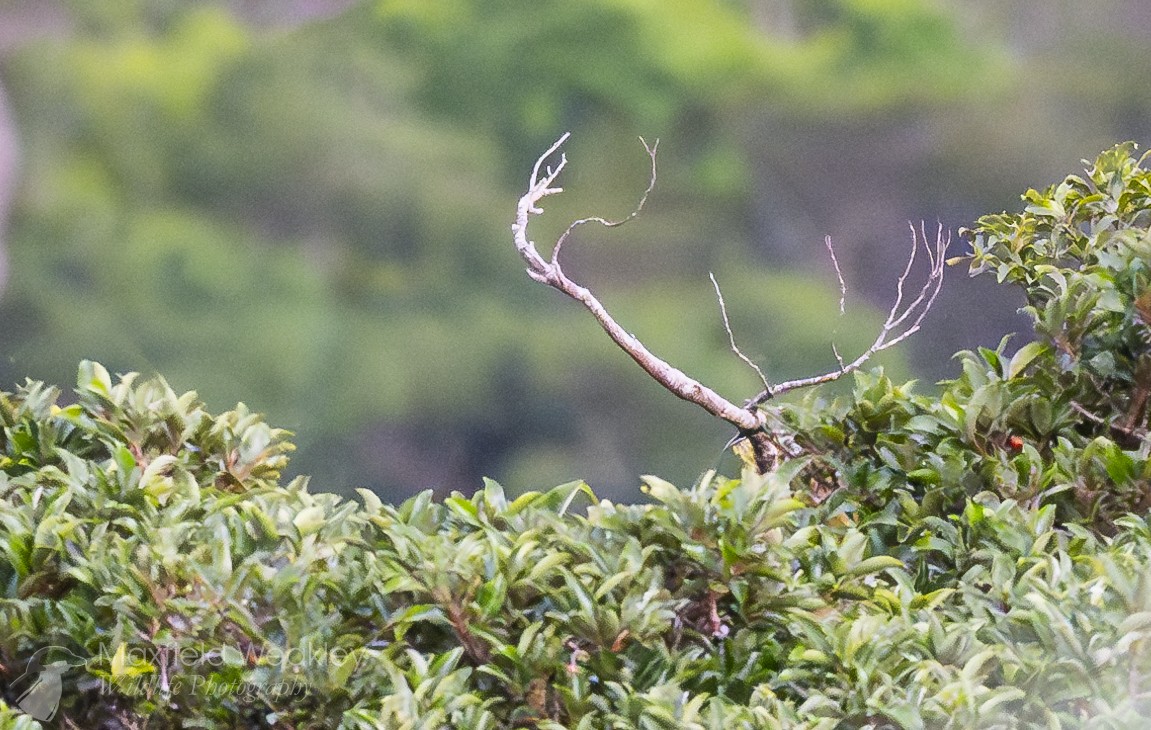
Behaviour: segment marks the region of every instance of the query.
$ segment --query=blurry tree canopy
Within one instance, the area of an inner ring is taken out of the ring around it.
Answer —
[[[802,375],[833,367],[832,342],[846,355],[867,346],[880,318],[865,304],[889,305],[891,247],[903,248],[908,217],[963,223],[966,213],[1008,205],[1019,178],[985,181],[990,150],[1012,163],[1015,176],[1074,163],[1026,156],[1041,147],[1027,119],[1013,124],[992,108],[1022,97],[1031,111],[1069,102],[1063,90],[998,28],[997,5],[977,2],[968,16],[931,0],[794,2],[412,0],[286,4],[136,0],[126,3],[65,2],[39,39],[7,45],[0,70],[21,135],[24,173],[7,234],[11,277],[0,304],[1,379],[65,380],[79,357],[99,358],[114,369],[162,372],[178,387],[196,387],[215,408],[243,399],[298,432],[296,468],[335,483],[408,493],[420,487],[459,488],[486,474],[529,488],[582,475],[603,492],[644,470],[687,482],[717,458],[729,434],[649,385],[574,309],[525,281],[507,229],[520,181],[539,150],[564,130],[574,130],[569,191],[540,222],[541,237],[580,216],[626,214],[645,185],[646,160],[635,136],[662,137],[659,184],[641,220],[618,233],[582,232],[570,245],[571,269],[596,285],[621,321],[674,362],[732,394],[754,391],[756,376],[730,354],[707,272],[720,277],[741,345],[775,377]],[[948,353],[1011,327],[1009,303],[992,329],[954,297],[938,346]],[[821,242],[833,234],[856,296],[843,319]],[[1080,157],[1097,152],[1096,138],[1125,136],[1110,128],[1071,138],[1050,121],[1050,144]],[[1134,120],[1146,104],[1097,81],[1090,103]],[[1076,80],[1102,62],[1084,50]],[[819,267],[816,273],[764,266],[771,261]],[[1146,54],[1128,50],[1130,64],[1147,64]]]

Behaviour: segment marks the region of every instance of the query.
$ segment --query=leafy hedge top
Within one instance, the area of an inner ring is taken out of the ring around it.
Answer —
[[[1105,153],[1087,175],[1029,197],[1025,213],[984,218],[971,232],[973,266],[1025,286],[1038,337],[1010,355],[1000,348],[961,354],[962,374],[934,398],[876,374],[860,376],[850,398],[777,406],[772,415],[797,454],[768,475],[730,479],[708,472],[689,490],[646,476],[650,505],[599,503],[583,482],[509,499],[493,481],[469,499],[457,493],[437,503],[428,492],[394,507],[363,491],[359,503],[309,491],[303,479],[281,484],[288,442],[243,407],[213,418],[192,393],[178,396],[160,380],[111,379],[98,364],[82,364],[76,403],[60,406],[58,391],[33,382],[0,397],[0,675],[6,685],[0,727],[36,727],[16,709],[28,658],[50,645],[84,660],[66,674],[60,715],[83,727],[609,728],[1130,727],[1151,712],[1151,545],[1146,418],[1149,177],[1126,147]]]

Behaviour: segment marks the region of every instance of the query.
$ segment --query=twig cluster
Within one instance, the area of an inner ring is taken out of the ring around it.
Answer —
[[[907,262],[897,281],[895,300],[875,340],[866,350],[850,363],[845,363],[837,349],[835,353],[839,366],[836,370],[819,375],[786,381],[766,388],[748,401],[748,405],[758,405],[777,395],[793,390],[834,381],[861,368],[876,354],[898,344],[919,331],[923,321],[934,305],[942,286],[946,261],[946,251],[950,243],[950,236],[939,224],[934,244],[929,241],[923,223],[918,230],[910,223],[911,247]],[[928,273],[915,298],[905,302],[905,290],[921,245],[928,259]],[[844,311],[846,287],[829,239],[827,243],[839,279],[841,293],[840,312]]]

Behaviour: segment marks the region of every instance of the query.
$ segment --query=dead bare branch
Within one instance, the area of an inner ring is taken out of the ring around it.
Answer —
[[[573,222],[554,243],[549,261],[540,255],[535,243],[528,238],[529,217],[543,213],[540,200],[563,191],[555,183],[568,160],[562,152],[554,165],[548,164],[570,135],[565,133],[535,163],[526,193],[520,198],[512,230],[516,248],[527,265],[527,273],[533,279],[567,295],[588,309],[613,342],[632,358],[648,375],[677,397],[696,404],[711,414],[733,425],[752,446],[757,467],[762,472],[772,468],[781,454],[766,426],[768,414],[758,407],[775,395],[796,389],[831,382],[859,369],[874,355],[903,341],[918,331],[940,292],[944,271],[946,250],[950,242],[940,225],[933,245],[929,242],[923,223],[918,231],[911,225],[912,247],[905,267],[897,279],[895,300],[881,329],[873,343],[853,361],[846,363],[833,343],[838,369],[828,373],[771,385],[760,368],[743,353],[736,344],[722,293],[715,277],[711,275],[732,352],[757,372],[764,389],[740,407],[650,352],[640,340],[620,326],[590,290],[567,277],[560,263],[560,255],[564,244],[576,228],[587,223],[597,223],[606,227],[617,227],[633,219],[641,212],[656,182],[656,154],[659,141],[651,145],[640,138],[652,164],[649,183],[634,210],[623,219],[613,221],[598,217],[583,218]],[[912,299],[905,304],[906,287],[916,262],[921,239],[928,261],[928,271],[924,283]],[[840,290],[840,312],[844,313],[847,287],[833,247],[829,237],[826,242],[836,273]]]
[[[1133,447],[1148,437],[1147,429],[1129,426],[1117,421],[1108,421],[1087,409],[1079,403],[1073,400],[1069,404],[1076,412],[1097,425],[1107,426],[1111,433],[1116,436],[1118,440],[1129,442]]]
[[[595,222],[609,226],[618,226],[632,219],[638,214],[655,182],[656,145],[643,144],[652,161],[652,173],[647,190],[636,209],[625,219],[615,222],[597,218],[583,219],[572,224],[559,239],[553,249],[551,261],[546,261],[540,256],[535,243],[528,238],[528,223],[530,216],[542,213],[539,203],[545,197],[563,191],[553,185],[566,163],[566,156],[562,155],[554,168],[545,164],[569,137],[566,133],[535,162],[527,191],[519,200],[515,222],[512,227],[516,247],[527,266],[527,272],[530,277],[563,293],[584,305],[612,340],[646,372],[666,389],[681,399],[697,404],[711,414],[748,433],[761,429],[765,419],[758,409],[740,407],[650,352],[639,339],[621,327],[592,293],[566,276],[557,260],[563,243],[574,228],[586,222]]]

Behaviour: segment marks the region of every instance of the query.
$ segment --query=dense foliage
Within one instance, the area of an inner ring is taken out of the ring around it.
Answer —
[[[1126,145],[1103,154],[1086,175],[1028,195],[1026,212],[985,217],[970,231],[972,268],[1024,286],[1037,337],[1009,354],[1005,347],[960,355],[962,374],[929,399],[877,372],[859,377],[851,396],[774,407],[778,434],[803,451],[766,474],[730,479],[708,471],[688,490],[645,476],[650,503],[630,506],[597,500],[582,481],[510,499],[498,484],[436,502],[428,492],[391,507],[366,490],[354,501],[310,492],[304,479],[280,482],[290,444],[244,407],[213,417],[193,393],[178,395],[161,380],[114,379],[97,363],[82,364],[75,402],[62,404],[58,390],[33,381],[0,398],[0,671],[0,728],[38,727],[14,707],[28,688],[28,658],[45,649],[67,663],[60,716],[82,727],[479,728],[1134,728],[1151,710],[1151,527],[1146,393],[1151,177]]]

